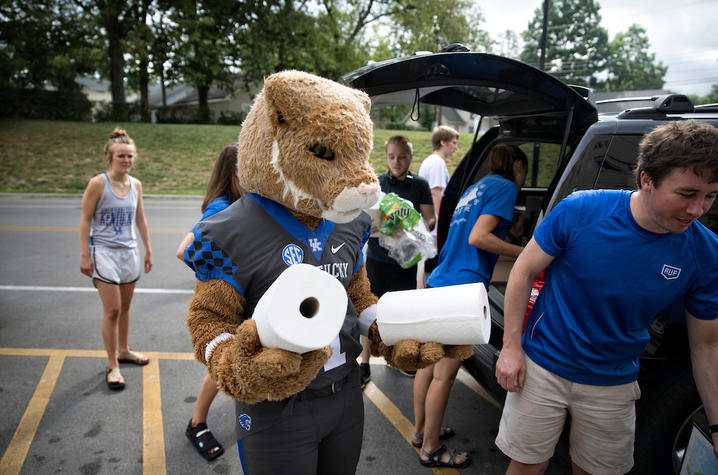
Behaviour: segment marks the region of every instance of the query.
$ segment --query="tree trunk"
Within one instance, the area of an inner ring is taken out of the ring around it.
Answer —
[[[151,120],[149,106],[149,83],[148,62],[147,58],[140,61],[139,82],[140,93],[141,119],[142,122],[150,122]]]
[[[198,99],[198,117],[200,122],[205,124],[210,122],[210,117],[208,103],[208,99],[209,85],[197,85]]]
[[[121,42],[123,38],[123,29],[119,17],[123,6],[123,2],[119,0],[109,0],[104,15],[104,24],[108,41],[108,52],[110,67],[110,76],[113,110],[116,120],[127,120],[128,116],[124,83],[124,68],[125,64]]]

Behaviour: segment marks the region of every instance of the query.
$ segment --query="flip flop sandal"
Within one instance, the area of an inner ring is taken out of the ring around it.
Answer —
[[[128,353],[118,353],[118,363],[129,363],[142,366],[149,363],[149,358],[142,354],[138,352],[131,351]]]
[[[122,390],[125,386],[124,379],[118,367],[113,368],[106,368],[106,381],[107,385],[110,390]]]
[[[442,426],[440,433],[439,440],[445,440],[449,439],[455,435],[455,431],[451,428],[447,426]],[[417,443],[412,440],[411,443],[415,448],[421,448],[423,441],[423,434],[414,432],[413,434],[414,438],[421,441]]]
[[[208,461],[212,461],[223,454],[224,450],[222,446],[215,438],[204,422],[194,427],[193,428],[191,418],[185,432],[187,437],[192,443],[200,455]]]
[[[419,460],[422,465],[428,467],[439,467],[462,468],[467,466],[470,464],[471,460],[466,452],[460,452],[454,449],[449,452],[449,460],[446,462],[441,461],[441,456],[448,450],[445,444],[440,447],[440,448],[433,452],[429,453],[423,449],[421,449],[421,455],[424,455],[429,460],[423,460],[420,455]],[[467,458],[463,462],[459,463],[456,462],[456,455],[466,455]]]

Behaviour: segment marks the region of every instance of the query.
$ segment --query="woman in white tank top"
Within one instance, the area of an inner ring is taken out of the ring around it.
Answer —
[[[144,272],[148,273],[152,266],[152,255],[148,227],[144,212],[141,182],[128,174],[137,155],[134,143],[124,130],[115,128],[104,148],[108,166],[107,172],[93,177],[89,182],[82,199],[82,211],[79,233],[81,252],[80,272],[92,278],[101,298],[103,309],[102,336],[108,359],[105,376],[108,387],[114,390],[124,389],[125,383],[119,369],[119,363],[147,364],[150,360],[140,353],[131,351],[128,344],[129,324],[129,310],[136,282],[141,274],[140,256],[134,229],[136,225],[145,247]]]

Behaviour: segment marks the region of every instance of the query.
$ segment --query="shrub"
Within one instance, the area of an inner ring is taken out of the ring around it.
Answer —
[[[64,120],[73,121],[90,121],[92,114],[92,104],[83,93],[76,91],[69,92],[65,91],[50,91],[39,89],[2,88],[0,92],[0,117],[9,117],[36,119]]]
[[[157,122],[160,123],[183,124],[199,124],[206,123],[200,116],[198,107],[168,107],[163,109],[159,109],[157,115]],[[213,116],[213,111],[209,111],[209,120],[211,123]]]
[[[240,125],[244,119],[244,113],[240,111],[221,111],[219,116],[216,122],[221,125]]]

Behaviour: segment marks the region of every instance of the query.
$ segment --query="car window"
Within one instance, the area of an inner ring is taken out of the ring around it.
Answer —
[[[638,146],[642,136],[638,135],[632,135],[628,136],[614,136],[611,141],[608,151],[605,156],[597,179],[594,188],[599,189],[636,189],[637,185],[635,180],[634,171],[638,155]]]
[[[525,182],[524,187],[530,187],[547,188],[550,184],[556,172],[560,150],[560,145],[552,143],[538,143],[539,147],[535,148],[534,143],[516,143],[526,156],[528,160],[528,174]],[[488,160],[482,159],[481,164],[466,187],[476,182],[489,173]],[[533,183],[534,150],[537,150],[538,155],[538,177],[535,187]]]
[[[704,216],[700,218],[700,221],[707,227],[716,234],[718,234],[718,206],[714,203],[712,207]]]
[[[566,177],[557,193],[557,203],[574,191],[590,189],[594,188],[605,156],[611,141],[610,136],[604,135],[597,135],[593,139],[585,148],[581,156],[577,158],[572,168],[567,171]]]

